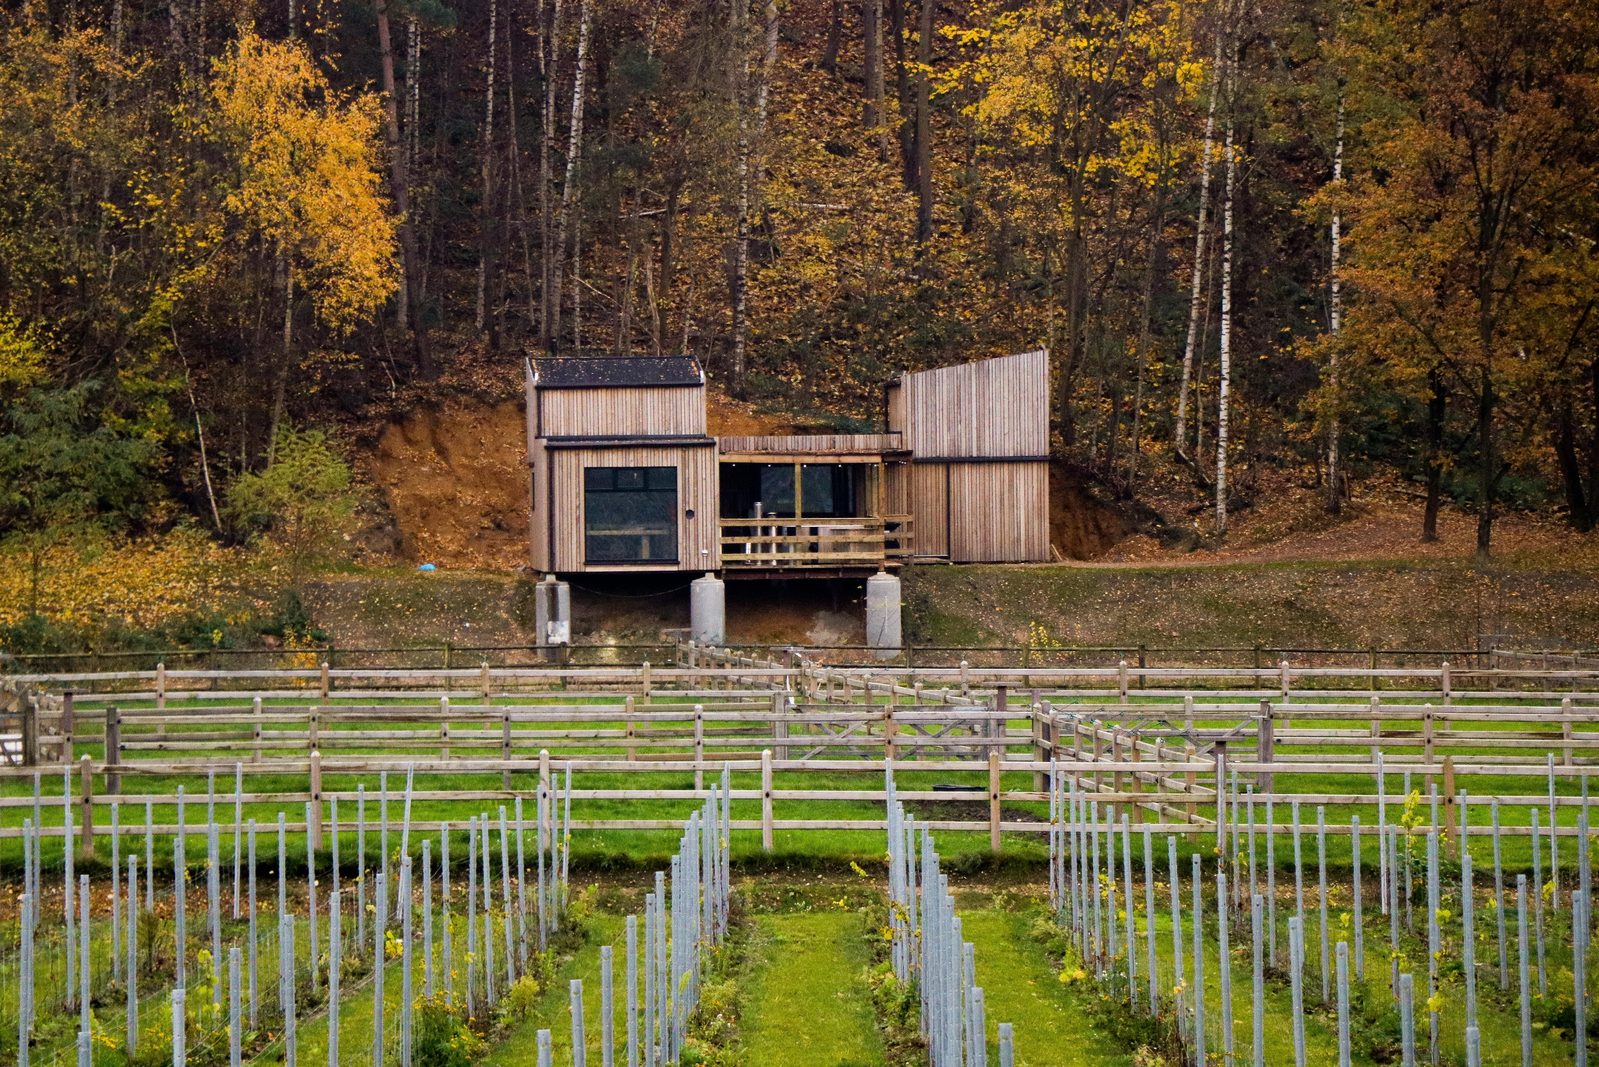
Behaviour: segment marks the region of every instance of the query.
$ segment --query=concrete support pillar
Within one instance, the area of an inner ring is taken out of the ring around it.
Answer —
[[[690,591],[691,605],[691,639],[697,644],[718,647],[726,645],[726,606],[724,581],[712,574],[706,574],[691,583]]]
[[[867,643],[878,659],[891,659],[899,654],[902,644],[901,600],[901,583],[899,578],[882,571],[866,580],[866,627]]]
[[[570,644],[571,624],[570,587],[568,583],[558,580],[555,575],[549,574],[535,586],[535,619],[537,642],[540,646],[564,645]]]

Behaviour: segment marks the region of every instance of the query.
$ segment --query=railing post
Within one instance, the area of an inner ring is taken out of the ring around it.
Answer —
[[[80,803],[80,854],[87,859],[94,855],[94,827],[93,802],[94,798],[93,769],[90,757],[86,753],[79,761],[81,798]]]
[[[761,827],[763,852],[773,852],[774,844],[773,795],[773,779],[772,750],[766,749],[761,754]]]
[[[1001,753],[990,748],[988,761],[989,823],[990,851],[995,854],[1000,853],[1002,848],[1001,825]]]
[[[121,763],[120,714],[115,705],[107,707],[105,715],[105,739],[106,787],[108,794],[115,795],[120,793],[120,773],[115,770]]]
[[[323,843],[323,803],[322,758],[319,749],[313,749],[309,756],[310,824],[307,829],[312,850],[321,850]]]

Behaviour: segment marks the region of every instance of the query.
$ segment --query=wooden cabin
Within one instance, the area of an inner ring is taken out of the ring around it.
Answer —
[[[731,577],[863,575],[918,559],[1025,562],[1048,559],[1048,354],[1037,352],[905,375],[888,386],[886,433],[713,437],[707,434],[705,373],[690,356],[568,356],[536,358],[526,364],[526,417],[531,493],[530,562],[537,572],[558,574],[654,571],[716,572]]]

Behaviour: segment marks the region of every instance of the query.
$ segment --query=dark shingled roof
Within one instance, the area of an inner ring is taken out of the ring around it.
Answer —
[[[537,358],[533,361],[539,388],[606,388],[692,386],[702,385],[703,381],[698,361],[690,356],[561,356]]]

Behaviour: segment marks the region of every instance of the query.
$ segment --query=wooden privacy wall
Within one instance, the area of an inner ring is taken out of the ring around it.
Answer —
[[[915,555],[961,562],[1040,562],[1049,559],[1048,442],[1049,367],[1047,351],[1041,350],[957,366],[904,374],[888,391],[889,429],[900,432],[914,457],[906,488],[916,530]]]
[[[538,568],[564,573],[604,571],[655,570],[701,571],[718,569],[721,564],[717,514],[718,482],[716,451],[711,442],[696,446],[614,446],[548,447],[543,450],[548,474],[543,488],[546,524],[535,523],[532,528],[550,540],[548,566]],[[620,564],[586,565],[584,543],[584,468],[596,466],[671,466],[678,471],[678,563]]]
[[[535,390],[538,407],[536,429],[542,437],[582,436],[650,436],[703,435],[707,430],[704,386],[652,386],[615,388],[541,388]]]
[[[905,374],[890,388],[889,430],[903,432],[905,446],[923,460],[978,457],[1043,457],[1049,452],[1048,419],[1049,373],[1048,352],[1041,350],[960,365]]]

